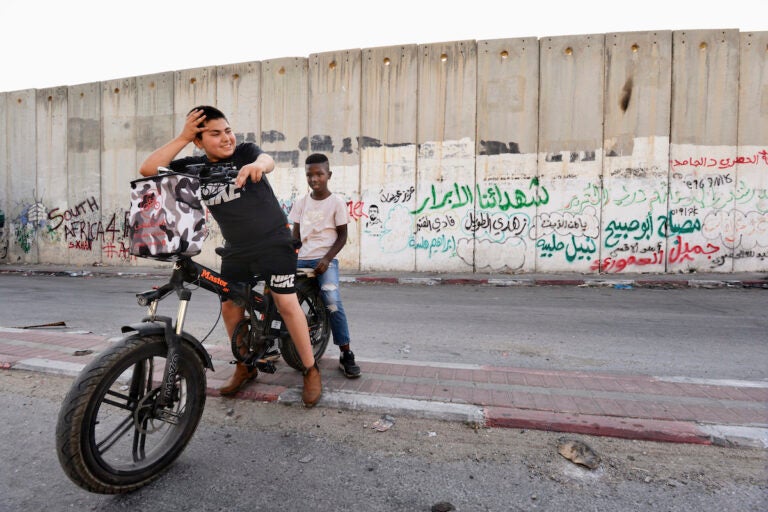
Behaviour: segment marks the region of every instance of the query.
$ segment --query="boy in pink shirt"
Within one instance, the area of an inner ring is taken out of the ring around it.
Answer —
[[[361,374],[360,368],[355,362],[354,353],[349,349],[350,339],[348,325],[339,290],[339,268],[336,256],[346,243],[349,218],[347,206],[343,199],[329,190],[328,183],[332,175],[326,155],[317,153],[309,156],[305,162],[305,170],[308,184],[311,192],[299,198],[293,206],[288,217],[293,224],[293,237],[301,241],[297,264],[299,268],[314,268],[324,300],[330,314],[330,322],[334,344],[339,346],[341,352],[339,367],[347,378],[358,378]]]

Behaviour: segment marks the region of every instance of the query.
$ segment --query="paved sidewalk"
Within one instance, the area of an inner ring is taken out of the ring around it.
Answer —
[[[320,360],[325,392],[318,406],[368,411],[378,414],[408,415],[469,423],[493,427],[531,429],[658,441],[768,448],[768,381],[709,381],[680,378],[465,365],[358,359],[364,373],[359,379],[347,380],[337,369],[337,359],[328,357]],[[0,368],[76,376],[86,363],[113,342],[101,336],[63,332],[53,329],[20,329],[0,327]],[[232,399],[300,404],[301,374],[279,362],[277,373],[260,375]],[[208,372],[208,394],[218,396],[217,390],[233,371],[228,346],[206,346],[212,355],[215,372]]]

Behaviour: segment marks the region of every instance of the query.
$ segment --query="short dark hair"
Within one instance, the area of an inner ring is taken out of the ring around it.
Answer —
[[[195,110],[202,110],[205,116],[205,120],[197,126],[200,128],[203,128],[206,122],[218,119],[223,119],[228,122],[227,118],[223,112],[215,107],[207,105],[201,105],[191,108],[188,114]],[[201,138],[203,134],[200,133],[196,134],[196,138]]]
[[[320,164],[328,164],[329,162],[328,157],[323,154],[319,153],[315,153],[308,156],[305,161],[305,165]]]

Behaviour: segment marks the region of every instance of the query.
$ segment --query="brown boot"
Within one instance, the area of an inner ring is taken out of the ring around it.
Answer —
[[[322,391],[322,385],[320,372],[316,362],[313,366],[303,372],[304,378],[302,396],[302,401],[306,407],[312,407],[319,401]]]
[[[258,372],[257,368],[251,368],[240,362],[238,362],[234,372],[230,378],[219,390],[220,394],[224,396],[235,394],[244,384],[257,376]]]

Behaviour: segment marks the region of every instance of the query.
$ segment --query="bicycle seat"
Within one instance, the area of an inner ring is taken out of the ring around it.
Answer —
[[[314,278],[315,276],[315,272],[313,268],[297,268],[296,272],[297,276],[305,276],[309,278]]]

